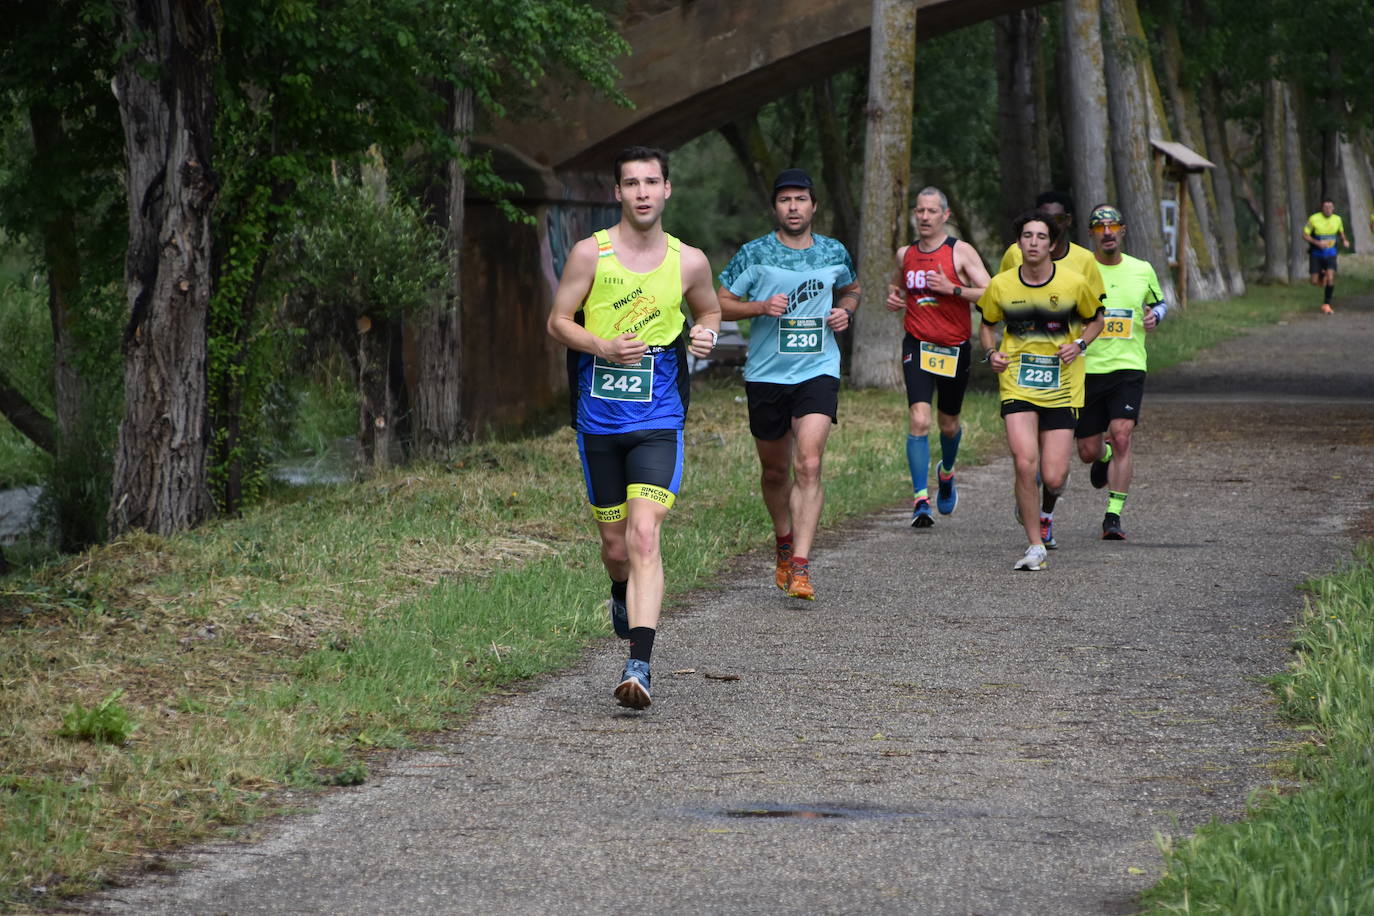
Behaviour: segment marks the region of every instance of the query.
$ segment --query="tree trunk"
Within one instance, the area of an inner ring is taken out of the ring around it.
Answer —
[[[1185,225],[1179,228],[1188,232],[1187,263],[1188,298],[1217,299],[1227,295],[1227,282],[1216,253],[1219,247],[1214,215],[1215,201],[1210,172],[1191,173],[1186,177],[1188,209]],[[1162,86],[1170,115],[1173,138],[1193,150],[1199,150],[1203,145],[1197,98],[1191,88],[1184,85],[1180,71],[1183,52],[1176,18],[1162,14],[1159,18],[1158,35],[1162,65]]]
[[[125,273],[129,318],[123,334],[125,409],[119,432],[108,521],[112,535],[138,527],[156,534],[169,534],[198,525],[212,508],[206,481],[207,427],[206,372],[207,313],[211,292],[211,206],[218,187],[212,164],[218,24],[213,5],[195,0],[120,0],[126,51],[115,79],[126,143],[126,190],[129,203],[129,244]]]
[[[756,112],[722,126],[719,131],[734,153],[745,174],[747,184],[754,190],[755,196],[769,223],[773,221],[772,203],[773,199],[771,182],[779,169],[758,121]]]
[[[1039,54],[1043,21],[1038,11],[1031,9],[1008,14],[995,20],[998,93],[998,126],[1000,183],[999,232],[1007,243],[1011,242],[1012,224],[1017,216],[1031,207],[1036,196],[1050,185],[1050,167],[1047,136],[1044,126],[1045,114],[1039,89],[1043,83]]]
[[[1337,126],[1345,123],[1348,119],[1345,94],[1340,89],[1343,83],[1343,58],[1339,50],[1328,49],[1326,69],[1331,81],[1331,86],[1326,95],[1325,127],[1322,133],[1322,142],[1319,180],[1317,191],[1320,198],[1330,197],[1335,205],[1335,212],[1339,214],[1349,213],[1349,200],[1340,176],[1340,131]]]
[[[105,425],[91,421],[87,384],[79,368],[80,347],[75,332],[78,320],[83,268],[77,243],[78,235],[77,213],[58,195],[53,195],[39,229],[48,279],[48,299],[53,345],[52,377],[55,421],[47,430],[46,450],[54,457],[46,493],[54,500],[59,549],[74,553],[101,539],[105,492],[91,487],[94,481],[107,482],[109,444],[101,434]],[[35,104],[29,111],[36,160],[59,162],[70,144],[59,110],[45,104]]]
[[[828,199],[824,203],[832,213],[832,234],[851,252],[858,250],[860,242],[860,221],[848,175],[848,166],[851,160],[838,117],[832,79],[827,79],[820,82],[814,89],[814,111],[821,154],[822,172]]]
[[[4,369],[0,366],[0,416],[4,416],[18,431],[45,452],[51,455],[55,454],[57,449],[57,432],[54,422],[33,405],[13,384]]]
[[[416,453],[425,458],[442,459],[470,435],[463,416],[462,307],[462,249],[465,215],[465,170],[461,156],[468,152],[468,139],[475,125],[473,92],[451,86],[447,87],[447,129],[459,146],[460,156],[443,161],[437,181],[431,183],[426,209],[430,220],[443,230],[448,269],[445,287],[435,291],[430,306],[412,319],[418,367],[414,390],[414,405],[410,417]]]
[[[1374,251],[1374,230],[1371,230],[1370,217],[1374,212],[1374,196],[1370,193],[1374,184],[1374,176],[1371,172],[1369,160],[1361,143],[1353,140],[1341,143],[1341,176],[1346,185],[1349,204],[1347,230],[1357,253],[1369,253]]]
[[[1166,297],[1172,299],[1174,291],[1173,275],[1167,261],[1160,219],[1160,195],[1156,184],[1153,164],[1154,158],[1147,131],[1152,116],[1151,89],[1153,78],[1144,50],[1146,46],[1135,0],[1102,0],[1105,66],[1113,167],[1118,201],[1130,226],[1128,244],[1134,255],[1148,260],[1155,269]]]
[[[1079,243],[1090,248],[1090,236],[1086,216],[1095,204],[1109,199],[1108,172],[1108,112],[1101,33],[1100,0],[1064,0],[1062,14],[1061,77],[1063,84],[1064,142],[1072,190],[1082,215],[1075,223]]]
[[[1241,296],[1245,290],[1244,272],[1241,264],[1235,194],[1236,181],[1233,177],[1233,163],[1226,136],[1219,91],[1214,82],[1205,81],[1200,88],[1200,115],[1207,157],[1217,165],[1212,175],[1217,213],[1216,226],[1221,252],[1221,257],[1230,295]]]
[[[854,386],[897,389],[901,386],[899,321],[883,307],[895,252],[905,237],[911,145],[917,8],[916,0],[873,0],[868,117],[865,147],[861,242],[858,267],[865,305],[855,317],[849,378]]]
[[[1301,283],[1307,279],[1307,244],[1302,237],[1302,230],[1307,214],[1320,208],[1314,205],[1309,212],[1306,196],[1306,172],[1299,132],[1300,116],[1292,84],[1285,81],[1281,84],[1283,92],[1283,106],[1284,146],[1288,184],[1288,188],[1289,278],[1291,283]]]
[[[391,467],[394,407],[392,396],[390,359],[393,351],[391,321],[362,316],[357,322],[358,386],[360,397],[359,442],[363,463],[375,470],[383,470]]]
[[[1282,122],[1285,112],[1283,85],[1279,80],[1270,79],[1264,82],[1261,139],[1262,150],[1265,259],[1263,274],[1266,282],[1286,284],[1289,280],[1288,252],[1291,217],[1289,210],[1284,132]]]

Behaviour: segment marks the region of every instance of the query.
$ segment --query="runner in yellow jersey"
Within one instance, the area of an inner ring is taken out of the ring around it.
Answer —
[[[1046,549],[1053,540],[1052,528],[1044,520],[1053,511],[1053,503],[1037,514],[1037,472],[1047,498],[1057,499],[1066,482],[1078,411],[1083,403],[1083,362],[1079,357],[1102,330],[1101,301],[1086,279],[1051,258],[1056,232],[1051,214],[1034,210],[1018,218],[1015,228],[1024,263],[994,276],[976,305],[982,317],[979,333],[985,359],[999,375],[999,391],[1008,444],[1014,461],[1017,512],[1029,542],[1024,556],[1014,564],[1014,569],[1039,570],[1046,567]],[[1005,335],[999,345],[994,326],[1005,322]]]
[[[622,209],[618,224],[579,241],[569,252],[547,324],[548,334],[569,348],[574,421],[587,489],[600,536],[602,561],[611,579],[611,619],[618,636],[630,639],[629,658],[613,693],[621,705],[640,710],[650,705],[650,662],[665,587],[659,537],[682,476],[683,428],[687,403],[686,353],[705,359],[718,337],[720,313],[709,262],[700,250],[680,243],[662,229],[662,214],[671,190],[666,152],[634,146],[621,153],[614,164],[615,196]],[[680,306],[685,300],[696,322],[688,329]]]
[[[1049,189],[1038,196],[1034,208],[1048,214],[1052,219],[1056,235],[1051,256],[1054,262],[1067,267],[1083,276],[1097,295],[1102,295],[1104,291],[1100,274],[1092,252],[1071,241],[1071,230],[1075,214],[1073,198],[1065,192]],[[999,273],[1018,266],[1023,262],[1018,239],[1008,246],[998,268]]]
[[[1348,251],[1351,246],[1345,234],[1341,216],[1334,214],[1334,202],[1329,199],[1323,199],[1320,211],[1311,215],[1303,228],[1303,239],[1309,243],[1309,268],[1311,284],[1325,286],[1321,311],[1327,315],[1333,312],[1332,302],[1337,265],[1337,237]]]

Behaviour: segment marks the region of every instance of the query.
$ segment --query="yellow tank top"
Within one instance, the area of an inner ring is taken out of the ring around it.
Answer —
[[[592,287],[584,306],[586,329],[603,339],[612,339],[629,331],[649,346],[665,346],[674,342],[681,333],[686,320],[681,310],[682,292],[679,239],[667,234],[667,252],[661,264],[650,273],[640,274],[629,271],[617,260],[607,229],[593,233],[600,251]]]

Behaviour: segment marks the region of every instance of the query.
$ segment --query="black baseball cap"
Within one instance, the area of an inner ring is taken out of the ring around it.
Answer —
[[[814,189],[814,184],[811,177],[805,170],[797,168],[783,169],[777,176],[774,185],[774,192],[783,188],[797,188]]]

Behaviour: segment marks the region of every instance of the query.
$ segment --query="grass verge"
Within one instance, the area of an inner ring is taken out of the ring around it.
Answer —
[[[480,697],[524,679],[557,670],[610,631],[603,610],[606,584],[585,506],[572,433],[565,429],[551,435],[471,447],[448,464],[419,467],[353,484],[278,489],[252,513],[168,539],[137,535],[0,581],[0,906],[38,906],[94,887],[150,860],[149,855],[270,814],[282,788],[352,784],[366,779],[370,753],[422,742],[425,732],[458,726]],[[664,529],[669,594],[678,596],[719,570],[727,559],[768,543],[769,529],[757,490],[757,466],[736,384],[698,392],[691,411],[683,496]],[[905,403],[899,393],[846,392],[826,460],[827,502],[822,528],[910,497],[904,453]],[[1150,343],[1182,359],[1218,336],[1276,320],[1295,308],[1289,291],[1270,302],[1197,303],[1167,322]],[[1004,452],[995,397],[980,391],[966,399],[963,461],[975,462]]]
[[[1328,916],[1374,912],[1374,708],[1374,545],[1366,544],[1356,562],[1335,575],[1308,584],[1309,602],[1295,639],[1296,663],[1271,681],[1285,712],[1312,737],[1292,763],[1307,785],[1295,794],[1262,794],[1252,799],[1245,820],[1235,823],[1214,822],[1182,841],[1159,840],[1168,867],[1164,878],[1144,897],[1153,914],[1262,914],[1299,913]]]

